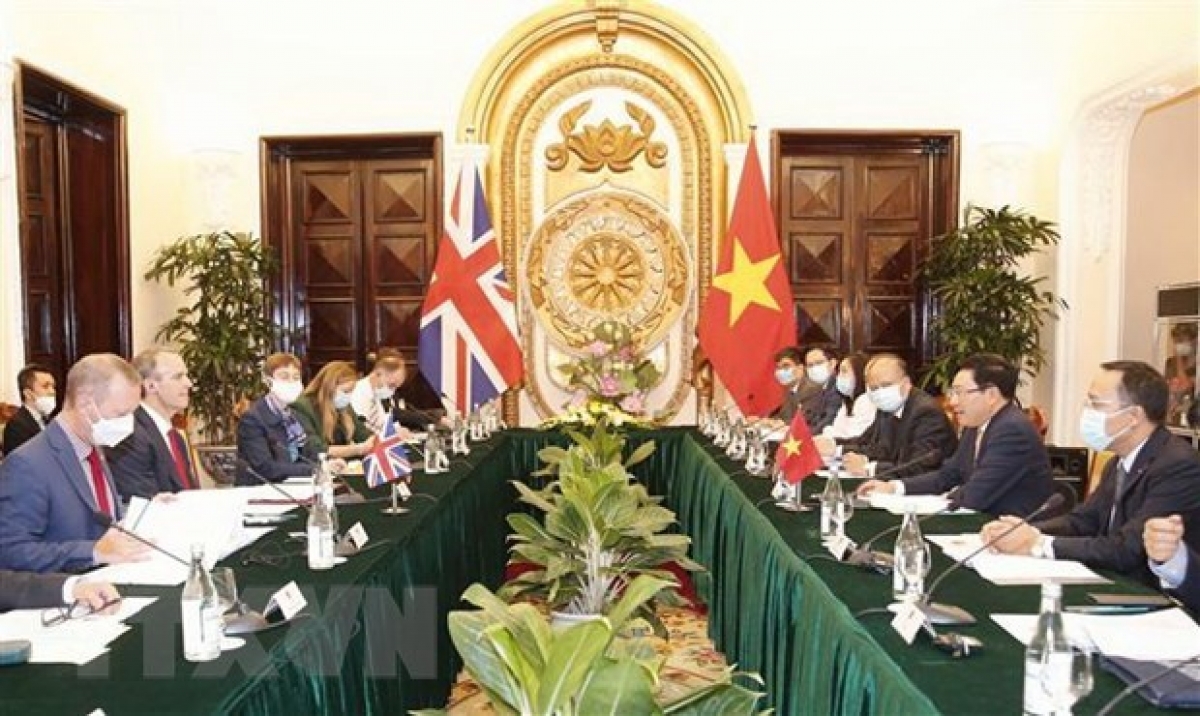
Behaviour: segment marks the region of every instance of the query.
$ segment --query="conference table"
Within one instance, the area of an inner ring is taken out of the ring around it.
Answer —
[[[127,587],[125,594],[161,597],[129,622],[132,629],[112,644],[109,654],[86,666],[28,665],[0,670],[0,714],[86,714],[99,707],[109,714],[391,714],[444,705],[461,664],[449,639],[444,620],[470,582],[499,586],[506,561],[507,512],[520,508],[510,479],[539,484],[537,450],[567,441],[560,432],[514,428],[473,446],[470,455],[454,457],[448,474],[415,476],[407,515],[383,515],[388,489],[367,490],[357,482],[369,501],[340,507],[342,529],[361,521],[371,538],[368,549],[327,572],[308,571],[301,542],[289,539],[287,526],[227,558],[251,607],[261,607],[271,592],[294,579],[310,604],[294,621],[246,639],[246,645],[204,665],[184,661],[179,647],[178,588]],[[680,531],[692,536],[692,556],[707,569],[693,578],[708,608],[709,632],[716,645],[739,670],[757,672],[766,680],[767,705],[781,714],[988,714],[1021,712],[1024,648],[987,617],[992,613],[1034,613],[1038,607],[1038,587],[994,587],[966,568],[952,573],[938,590],[938,600],[967,607],[979,622],[956,630],[984,641],[982,653],[955,660],[920,633],[909,646],[890,628],[891,579],[831,560],[820,543],[817,512],[789,513],[774,506],[768,480],[752,477],[692,428],[629,431],[629,449],[653,439],[657,451],[632,471],[678,515]],[[846,531],[860,542],[900,519],[879,510],[857,510]],[[1077,705],[1076,713],[1092,713],[1123,688],[1115,677],[1097,669],[1094,692]],[[976,531],[983,516],[936,516],[922,523],[926,533]],[[1114,577],[1113,585],[1066,586],[1064,604],[1085,604],[1087,591],[1151,591]],[[1118,713],[1151,713],[1155,709],[1132,695]],[[950,562],[934,547],[931,578],[949,567]],[[824,485],[812,477],[801,484],[806,500]],[[890,537],[876,545],[890,550]]]

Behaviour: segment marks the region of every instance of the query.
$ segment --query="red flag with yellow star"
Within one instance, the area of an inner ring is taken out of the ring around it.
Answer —
[[[802,410],[797,410],[787,433],[778,448],[775,457],[776,465],[790,485],[795,485],[821,467],[823,462],[818,449],[812,439],[811,432]]]
[[[766,416],[780,404],[783,390],[774,378],[774,353],[796,342],[796,329],[792,297],[781,254],[779,242],[755,144],[752,137],[739,184],[727,235],[719,247],[714,276],[701,310],[699,321],[699,341],[716,374],[745,415]]]

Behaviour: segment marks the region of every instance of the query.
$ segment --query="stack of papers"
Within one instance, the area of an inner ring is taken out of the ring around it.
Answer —
[[[998,585],[1034,585],[1049,581],[1065,584],[1102,584],[1110,581],[1091,570],[1080,562],[1068,560],[1053,560],[1022,556],[998,554],[985,551],[969,559],[967,566],[973,569],[982,577]],[[957,561],[963,561],[982,546],[983,542],[978,533],[954,535],[929,535],[927,539],[940,547],[947,556]]]
[[[31,644],[30,663],[65,663],[79,665],[86,664],[108,651],[109,644],[130,629],[123,622],[156,600],[156,598],[125,597],[121,602],[119,611],[112,615],[99,615],[73,619],[54,626],[42,626],[42,615],[45,610],[33,609],[11,611],[0,615],[0,640],[28,640]]]
[[[1149,613],[1128,615],[1104,615],[1063,613],[1064,624],[1071,641],[1083,645],[1092,644],[1101,654],[1145,661],[1162,661],[1185,660],[1195,657],[1200,648],[1200,627],[1182,610],[1174,608]],[[994,614],[990,617],[1017,640],[1027,645],[1036,627],[1038,615]]]
[[[898,495],[876,491],[867,496],[871,507],[885,510],[893,514],[902,515],[910,511],[918,515],[934,514],[945,511],[949,505],[949,500],[940,495]]]

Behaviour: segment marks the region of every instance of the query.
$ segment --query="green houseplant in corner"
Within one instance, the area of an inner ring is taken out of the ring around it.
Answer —
[[[180,283],[189,302],[158,330],[156,340],[178,345],[195,387],[190,400],[189,417],[197,422],[208,446],[197,446],[206,470],[219,482],[230,478],[230,447],[235,441],[237,404],[261,391],[261,363],[279,333],[268,312],[268,280],[278,269],[278,261],[271,250],[250,234],[224,231],[182,237],[158,250],[144,276],[146,280],[163,281],[169,286]]]
[[[979,351],[999,354],[1033,377],[1042,368],[1047,357],[1040,343],[1041,330],[1049,319],[1057,319],[1066,302],[1040,287],[1046,277],[1021,275],[1017,270],[1024,259],[1058,243],[1060,237],[1054,224],[1008,206],[996,209],[968,205],[962,227],[932,239],[930,251],[920,270],[937,308],[928,333],[936,338],[937,354],[923,380],[923,385],[939,387],[949,385],[963,359]]]

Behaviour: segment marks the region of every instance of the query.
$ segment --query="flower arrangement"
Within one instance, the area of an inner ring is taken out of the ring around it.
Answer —
[[[566,415],[558,417],[558,422],[579,422],[590,425],[595,423],[598,418],[605,417],[611,424],[620,425],[626,422],[641,422],[638,418],[646,413],[646,397],[649,391],[661,378],[661,373],[655,364],[639,352],[628,325],[609,320],[596,324],[592,330],[592,339],[580,357],[561,368],[568,386],[575,391],[573,398],[565,405]]]

